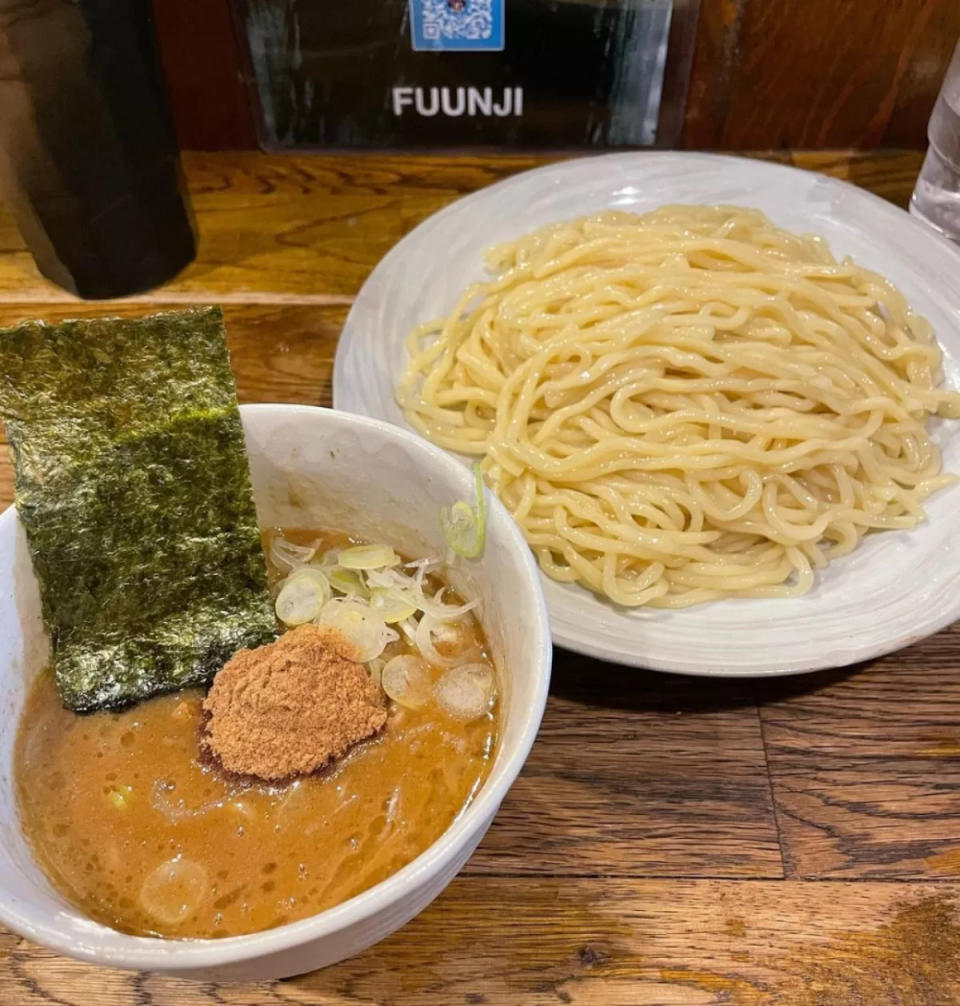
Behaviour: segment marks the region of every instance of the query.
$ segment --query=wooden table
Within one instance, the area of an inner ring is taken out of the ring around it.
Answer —
[[[436,903],[398,934],[354,960],[318,973],[266,985],[215,987],[162,977],[114,973],[75,963],[0,931],[0,1003],[4,1006],[210,1006],[272,1006],[374,1004],[520,1006],[547,1004],[734,1006],[948,1006],[960,1000],[960,632],[955,627],[891,657],[859,667],[770,682],[707,681],[604,665],[559,650],[544,726],[530,759],[477,854]],[[544,160],[532,157],[272,157],[251,153],[186,157],[201,239],[199,259],[175,282],[145,297],[109,306],[80,304],[39,278],[10,221],[0,216],[0,325],[26,317],[56,318],[107,311],[129,314],[195,302],[223,303],[242,400],[329,403],[331,362],[344,314],[370,268],[401,235],[449,200]],[[823,152],[777,158],[853,180],[903,206],[919,167],[919,154],[847,155]],[[11,469],[5,459],[0,470],[0,505],[11,500]]]

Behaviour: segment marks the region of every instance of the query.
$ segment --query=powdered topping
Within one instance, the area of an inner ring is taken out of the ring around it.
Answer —
[[[255,649],[239,651],[218,673],[203,706],[207,718],[201,743],[228,772],[274,781],[314,772],[344,755],[354,745],[382,730],[388,718],[383,694],[362,663],[350,658],[356,653],[337,630],[306,623],[284,634],[278,641]]]

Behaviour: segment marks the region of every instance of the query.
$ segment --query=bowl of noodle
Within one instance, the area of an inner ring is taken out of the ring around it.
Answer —
[[[960,618],[960,538],[954,534],[960,489],[960,252],[895,207],[855,187],[823,176],[758,161],[685,153],[631,153],[576,160],[525,173],[460,200],[421,224],[384,258],[357,297],[338,349],[334,379],[335,405],[403,425],[481,468],[486,482],[511,512],[541,566],[555,643],[593,656],[661,670],[714,675],[770,675],[848,664],[897,649]]]

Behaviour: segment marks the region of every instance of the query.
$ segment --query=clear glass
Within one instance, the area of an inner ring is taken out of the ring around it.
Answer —
[[[929,147],[910,204],[910,212],[925,221],[946,237],[960,245],[960,44],[959,42],[928,125]]]

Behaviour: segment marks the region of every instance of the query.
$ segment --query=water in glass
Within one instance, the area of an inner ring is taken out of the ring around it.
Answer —
[[[951,240],[960,243],[960,43],[958,45],[931,117],[928,129],[929,147],[910,204],[911,213],[923,219]]]

